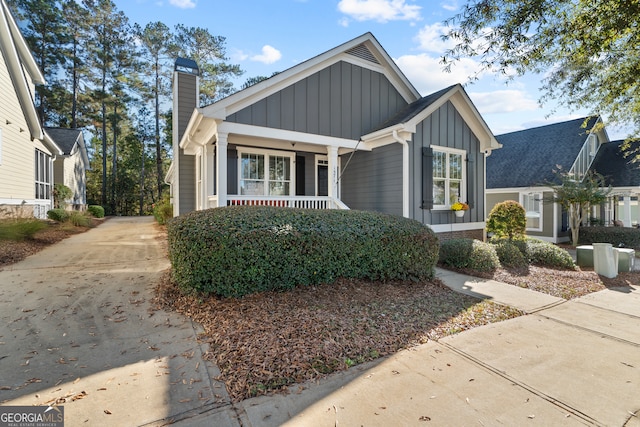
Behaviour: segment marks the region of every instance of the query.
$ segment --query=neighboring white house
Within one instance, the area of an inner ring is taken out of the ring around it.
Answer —
[[[81,129],[56,128],[48,127],[44,130],[64,153],[54,159],[54,185],[60,183],[70,188],[72,192],[72,196],[66,200],[68,209],[79,210],[86,210],[86,171],[90,169],[89,159]]]
[[[34,59],[5,1],[0,0],[0,216],[32,215],[41,218],[46,218],[46,212],[52,208],[53,156],[63,154],[59,147],[45,134],[37,114],[34,102],[34,89],[36,84],[44,84],[45,80]]]
[[[370,32],[356,38],[210,105],[198,108],[198,68],[196,62],[180,58],[176,61],[173,86],[174,158],[166,178],[170,185],[175,216],[194,210],[233,205],[262,204],[311,208],[361,209],[400,215],[418,220],[444,236],[465,235],[482,239],[485,221],[485,157],[499,145],[461,85],[455,85],[422,97]],[[456,201],[468,202],[470,208],[461,219],[454,215],[451,206]]]

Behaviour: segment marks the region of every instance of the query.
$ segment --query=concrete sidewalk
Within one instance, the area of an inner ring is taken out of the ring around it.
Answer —
[[[453,290],[521,309],[529,315],[477,328],[406,350],[387,358],[350,369],[319,382],[292,388],[289,395],[264,396],[232,404],[222,383],[215,381],[219,370],[205,359],[197,338],[199,327],[183,316],[152,309],[153,287],[168,264],[158,229],[150,218],[113,218],[92,231],[72,237],[0,272],[0,401],[2,405],[41,405],[56,401],[65,407],[65,426],[108,425],[240,426],[463,425],[575,425],[640,426],[640,285],[603,291],[568,301],[491,280],[483,280],[438,269],[437,276]]]

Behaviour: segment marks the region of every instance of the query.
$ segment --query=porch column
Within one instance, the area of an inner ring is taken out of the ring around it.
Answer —
[[[338,148],[334,146],[327,146],[328,162],[328,197],[338,199]]]
[[[227,207],[227,152],[228,140],[227,142],[228,134],[226,133],[218,133],[216,147],[216,161],[217,165],[216,170],[216,177],[217,189],[216,189],[218,201],[218,207]]]
[[[205,201],[206,205],[205,208],[210,208],[211,206],[209,201],[209,197],[213,195],[215,191],[214,182],[215,164],[214,166],[215,156],[215,149],[211,143],[205,145],[205,178],[204,182],[205,188]]]
[[[623,197],[624,205],[624,216],[625,218],[623,222],[625,227],[631,227],[631,198],[628,194]]]

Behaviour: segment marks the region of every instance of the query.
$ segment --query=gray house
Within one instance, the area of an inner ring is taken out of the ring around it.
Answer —
[[[600,206],[592,206],[587,218],[611,226],[614,220],[621,220],[625,226],[636,225],[640,219],[638,200],[640,193],[640,170],[626,158],[620,148],[622,141],[610,142],[605,129],[598,125],[602,119],[598,116],[592,116],[495,136],[503,147],[487,159],[487,208],[489,212],[497,203],[507,200],[517,201],[525,207],[527,218],[527,235],[556,243],[571,240],[567,214],[558,204],[542,203],[553,194],[549,183],[559,184],[559,178],[554,171],[570,172],[581,178],[591,170],[604,176],[612,189],[609,200]]]
[[[298,207],[371,210],[413,218],[431,226],[436,232],[482,238],[485,218],[485,157],[500,146],[462,87],[455,85],[425,97],[421,96],[373,36],[367,33],[208,106],[198,107],[198,67],[192,60],[177,59],[174,77],[174,158],[166,178],[170,185],[175,216],[194,210],[233,205],[267,205]],[[457,218],[450,209],[456,201],[468,202],[469,208],[462,218]]]

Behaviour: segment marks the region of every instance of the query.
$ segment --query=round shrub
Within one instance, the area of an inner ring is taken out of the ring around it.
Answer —
[[[98,218],[102,218],[105,216],[105,212],[103,207],[99,205],[88,205],[87,210],[93,217]]]
[[[444,266],[463,269],[470,269],[485,272],[490,272],[500,267],[499,259],[493,246],[484,242],[477,240],[465,238],[458,238],[441,242],[439,254],[439,263]]]
[[[497,204],[493,207],[489,215],[486,229],[488,233],[493,233],[494,237],[512,239],[524,236],[526,229],[526,212],[523,206],[519,203],[511,200],[508,200]]]
[[[311,210],[262,206],[233,206],[192,212],[172,219],[166,223],[173,279],[186,292],[210,293],[227,297],[235,297],[262,291],[291,289],[295,286],[334,282],[339,277],[378,280],[433,278],[438,251],[438,239],[430,228],[414,220],[371,212],[347,210]]]
[[[47,212],[47,217],[52,220],[59,222],[63,222],[67,220],[69,216],[69,213],[65,210],[60,208],[56,208],[48,211]]]
[[[501,264],[505,267],[510,267],[515,268],[528,266],[528,260],[518,246],[509,240],[503,240],[494,244],[496,252]]]
[[[556,268],[569,269],[575,269],[576,267],[572,256],[565,250],[551,243],[536,239],[526,239],[528,257],[531,264],[536,265]]]

